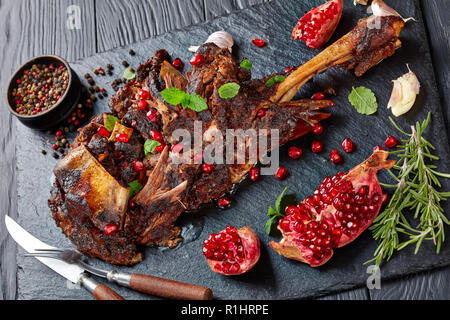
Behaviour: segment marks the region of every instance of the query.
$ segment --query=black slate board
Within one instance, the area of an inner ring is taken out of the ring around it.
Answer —
[[[405,17],[414,16],[418,22],[409,23],[401,35],[403,45],[394,56],[384,61],[361,78],[343,70],[330,70],[316,77],[300,91],[298,97],[306,97],[331,85],[337,90],[336,107],[332,110],[333,117],[324,122],[325,132],[320,138],[325,144],[325,151],[318,156],[308,151],[313,136],[306,136],[290,143],[281,149],[281,162],[292,175],[282,183],[270,176],[263,177],[260,182],[253,184],[247,182],[241,185],[232,208],[225,211],[209,209],[196,216],[183,216],[180,222],[183,226],[184,243],[175,249],[149,248],[145,251],[145,261],[132,268],[119,268],[127,271],[140,272],[211,287],[218,299],[290,299],[312,297],[353,287],[364,286],[369,275],[362,263],[370,259],[376,245],[368,232],[347,247],[336,250],[335,255],[326,266],[314,269],[306,265],[280,257],[268,247],[269,238],[264,231],[267,209],[286,185],[300,200],[309,194],[325,176],[352,168],[370,154],[373,145],[382,144],[387,135],[398,134],[387,119],[391,112],[385,108],[392,88],[391,80],[405,73],[407,62],[420,79],[422,86],[419,98],[411,112],[396,121],[404,128],[425,117],[429,110],[433,114],[432,123],[428,131],[428,138],[438,146],[438,154],[442,160],[438,164],[442,171],[450,172],[450,150],[438,97],[419,1],[387,1]],[[279,0],[258,6],[203,24],[154,38],[129,46],[94,56],[71,64],[80,76],[101,65],[114,64],[116,75],[121,73],[120,61],[126,59],[135,67],[147,59],[157,48],[165,48],[175,57],[188,61],[191,55],[186,49],[192,45],[201,44],[211,32],[223,29],[231,33],[237,45],[234,52],[240,56],[247,56],[253,63],[254,77],[281,71],[288,65],[296,65],[308,60],[318,52],[290,39],[290,32],[299,17],[313,6],[317,5],[317,1]],[[44,241],[60,247],[70,247],[70,243],[55,225],[47,206],[48,191],[52,182],[51,173],[56,160],[39,152],[48,146],[45,134],[26,128],[16,120],[19,144],[17,148],[18,196],[19,223]],[[237,277],[223,277],[210,271],[201,254],[202,241],[211,233],[221,230],[228,224],[238,226],[249,225],[254,228],[261,240],[262,246],[261,260],[250,273]],[[33,259],[23,258],[23,249],[18,250],[18,299],[91,299],[85,291],[73,286]],[[386,279],[450,264],[450,246],[445,244],[440,255],[435,255],[433,246],[427,242],[416,256],[412,254],[412,248],[404,250],[381,268],[382,279]],[[346,99],[352,87],[361,85],[372,88],[378,98],[380,107],[376,116],[365,116],[357,114]],[[366,16],[364,7],[353,7],[352,1],[347,1],[340,25],[332,41],[343,35],[355,25],[358,18]],[[350,155],[344,155],[345,163],[336,167],[327,160],[330,150],[338,147],[344,137],[352,137],[358,149]],[[295,161],[285,156],[289,145],[302,146],[306,152],[301,160]],[[146,299],[153,298],[114,286],[127,299]],[[268,40],[268,47],[256,48],[251,42],[254,37]],[[97,84],[106,88],[112,79],[96,77]],[[107,110],[106,101],[96,103],[96,112]],[[138,55],[130,57],[127,52],[132,47]],[[100,261],[94,263],[107,269],[112,267]],[[387,181],[387,173],[382,173],[381,180]],[[448,180],[443,187],[450,190]],[[449,212],[449,204],[444,207]]]

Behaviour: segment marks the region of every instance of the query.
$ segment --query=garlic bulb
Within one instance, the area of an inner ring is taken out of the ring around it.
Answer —
[[[411,17],[406,19],[401,16],[398,12],[386,4],[381,0],[373,0],[372,4],[371,5],[371,9],[373,13],[374,16],[380,16],[378,17],[389,16],[397,16],[401,18],[406,22],[410,20],[415,20],[415,19]]]
[[[223,49],[229,48],[227,49],[231,52],[232,51],[232,47],[234,44],[233,40],[231,35],[225,31],[218,31],[211,34],[204,43],[208,43],[211,42],[215,44],[219,47]],[[198,50],[199,46],[190,46],[188,50],[192,52],[196,52]]]
[[[387,107],[391,109],[393,115],[397,117],[409,111],[415,103],[416,97],[419,93],[420,89],[420,85],[419,81],[417,77],[409,68],[407,65],[409,72],[395,80],[393,80],[394,84],[393,90]]]
[[[362,5],[367,5],[368,1],[369,0],[354,0],[354,4],[355,6],[359,4]]]

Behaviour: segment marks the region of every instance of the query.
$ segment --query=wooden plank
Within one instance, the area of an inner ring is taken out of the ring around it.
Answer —
[[[444,119],[446,122],[447,131],[450,136],[450,119],[450,66],[447,59],[450,55],[450,15],[448,8],[450,4],[450,0],[428,0],[421,2],[424,19],[426,23],[436,77],[438,88],[441,98],[443,109]],[[383,283],[380,290],[370,290],[370,298],[374,300],[405,299],[450,299],[450,268],[440,269],[422,273],[402,279],[390,281]]]
[[[0,52],[1,59],[0,64],[0,96],[4,97],[9,78],[16,68],[31,57],[47,53],[57,54],[69,60],[81,58],[95,53],[95,22],[92,13],[94,9],[93,1],[74,0],[24,1],[7,0],[0,2]],[[20,148],[20,141],[15,140],[16,125],[21,125],[10,114],[4,105],[0,110],[0,168],[2,175],[0,182],[0,220],[4,219],[3,215],[7,213],[13,217],[17,217],[17,197],[15,169],[15,147]],[[1,298],[12,299],[16,297],[16,247],[14,242],[9,238],[2,222],[0,226],[0,250]],[[67,8],[71,5],[78,5],[81,13],[81,29],[70,29],[66,28]],[[31,160],[33,155],[29,155]]]
[[[169,31],[191,25],[196,24],[205,20],[203,0],[151,0],[143,1],[139,0],[123,1],[104,0],[96,2],[96,9],[98,44],[98,51],[101,52],[117,47],[122,46]]]
[[[205,4],[206,21],[222,15],[228,14],[234,11],[246,8],[250,6],[270,1],[271,0],[204,0]]]

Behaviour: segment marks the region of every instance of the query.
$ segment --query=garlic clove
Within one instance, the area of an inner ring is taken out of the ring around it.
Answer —
[[[395,80],[393,80],[394,85],[392,93],[387,107],[391,109],[393,115],[397,117],[409,111],[415,103],[416,97],[419,93],[420,89],[420,85],[419,81],[417,77],[408,67],[409,72]]]
[[[210,35],[204,43],[207,43],[211,42],[215,44],[219,47],[223,49],[228,49],[231,53],[232,51],[232,47],[234,44],[232,37],[228,32],[224,31],[216,31]],[[191,46],[187,49],[191,52],[195,52],[198,50],[199,46]]]
[[[416,20],[412,17],[406,19],[401,16],[398,12],[386,4],[381,0],[373,0],[371,5],[371,9],[373,13],[374,16],[380,16],[378,17],[389,16],[397,16],[401,18],[406,22],[410,20],[414,20],[415,21]]]

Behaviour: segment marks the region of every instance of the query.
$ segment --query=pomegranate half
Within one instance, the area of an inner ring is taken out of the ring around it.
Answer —
[[[229,276],[243,274],[252,268],[258,261],[260,257],[260,243],[259,239],[253,230],[249,226],[245,226],[238,230],[232,226],[228,226],[217,234],[212,234],[204,241],[202,251],[210,268],[215,272]]]
[[[289,207],[286,217],[279,221],[278,228],[281,232],[283,237],[280,242],[271,241],[269,245],[274,250],[285,257],[306,263],[313,267],[321,266],[333,256],[333,248],[338,248],[346,245],[354,240],[369,226],[379,213],[386,196],[382,190],[377,177],[377,172],[381,169],[389,169],[397,162],[386,160],[389,154],[385,151],[375,151],[369,158],[359,165],[352,169],[348,173],[340,172],[333,176],[326,177],[314,193],[296,206]]]
[[[329,40],[336,29],[342,16],[343,8],[343,0],[331,0],[316,8],[314,8],[306,14],[299,20],[292,33],[293,40],[297,40],[299,39],[305,41],[306,45],[311,48],[316,49],[321,47]]]

